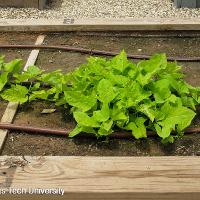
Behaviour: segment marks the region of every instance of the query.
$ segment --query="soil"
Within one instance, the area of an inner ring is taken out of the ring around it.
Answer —
[[[11,33],[13,34],[7,33],[0,33],[0,44],[28,44],[34,44],[36,40],[37,36],[37,34],[17,33]],[[0,55],[5,55],[5,61],[9,62],[9,61],[13,59],[20,58],[24,60],[25,63],[30,53],[30,50],[20,50],[22,49],[17,50],[5,49],[0,49]]]
[[[62,156],[66,155],[95,156],[151,156],[174,155],[186,156],[187,155],[200,155],[200,136],[198,133],[185,136],[177,140],[174,144],[162,145],[158,138],[153,137],[143,140],[120,140],[114,139],[107,141],[92,139],[84,139],[82,138],[70,139],[63,137],[46,136],[15,132],[11,132],[8,136],[5,146],[2,153],[4,155],[57,155]],[[165,52],[168,56],[193,57],[200,55],[199,45],[200,41],[200,37],[162,37],[162,33],[161,35],[153,37],[151,33],[151,38],[145,37],[148,33],[142,34],[142,37],[133,35],[133,33],[127,33],[122,35],[118,34],[95,33],[94,35],[90,34],[85,34],[76,33],[53,34],[47,35],[44,44],[69,45],[80,47],[103,50],[118,51],[125,49],[128,53],[139,54],[145,54],[150,55],[156,53]],[[56,108],[56,112],[51,114],[41,114],[41,111],[46,108],[54,108],[54,105],[42,101],[38,101],[27,105],[20,106],[14,121],[15,124],[60,129],[73,128],[75,124],[68,111],[61,108]],[[72,70],[79,65],[85,62],[88,55],[77,53],[44,50],[40,52],[37,62],[37,65],[48,71],[59,69],[66,71]],[[191,62],[179,63],[183,66],[183,70],[186,75],[186,80],[194,86],[200,85],[200,72],[199,63]],[[198,114],[192,126],[200,126],[200,115]],[[11,53],[4,51],[5,55],[15,56],[16,50]],[[35,35],[30,36],[35,39]],[[3,109],[3,103],[0,108]],[[28,52],[23,50],[25,54]]]

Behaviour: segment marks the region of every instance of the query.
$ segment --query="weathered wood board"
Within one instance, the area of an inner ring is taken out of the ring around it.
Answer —
[[[34,189],[38,188],[47,189],[53,189],[58,188],[64,190],[64,195],[36,195],[26,193],[26,195],[13,195],[12,199],[51,199],[86,200],[90,199],[94,200],[107,199],[111,200],[136,199],[144,200],[149,199],[155,200],[165,199],[198,200],[200,193],[200,157],[27,157],[23,158],[17,157],[0,157],[0,179],[1,189],[15,188]],[[1,200],[11,198],[11,196],[1,195]]]
[[[117,19],[82,19],[64,18],[62,19],[19,19],[4,19],[0,20],[0,31],[12,32],[13,31],[23,31],[21,32],[27,31],[31,32],[35,31],[44,32],[49,32],[72,31],[130,31],[143,30],[147,31],[152,30],[162,31],[173,30],[200,30],[200,18],[190,19],[178,19],[174,18],[170,19],[166,18],[158,19],[135,19],[131,18]]]
[[[25,7],[29,7],[41,9],[45,9],[44,8],[46,4],[47,0],[0,0],[0,7],[18,7],[16,8]]]

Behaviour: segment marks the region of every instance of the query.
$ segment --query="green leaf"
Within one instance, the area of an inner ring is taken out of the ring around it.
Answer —
[[[6,56],[0,55],[0,70],[2,70],[4,65],[4,57]]]
[[[89,110],[96,104],[96,100],[93,96],[89,95],[91,96],[86,96],[80,92],[78,91],[64,91],[64,94],[66,102],[70,105],[80,109],[84,112],[88,111]]]
[[[105,122],[104,121],[101,125],[101,129],[102,128],[107,131],[107,132],[111,130],[113,124],[113,120],[109,120]]]
[[[147,84],[151,81],[153,81],[154,76],[160,74],[158,73],[164,69],[166,69],[167,65],[167,59],[165,54],[156,54],[150,58],[150,60],[143,61],[139,62],[137,66],[138,70],[138,74],[136,80],[143,86]]]
[[[161,78],[165,78],[170,76],[171,77],[174,79],[179,79],[184,77],[184,74],[181,72],[180,71],[182,67],[177,64],[177,62],[169,62],[168,61],[167,66],[165,69],[161,70],[159,74],[157,75]]]
[[[148,118],[149,116],[149,119],[153,122],[155,118],[155,113],[154,108],[150,108],[153,106],[150,104],[143,104],[141,105],[136,109],[146,115]]]
[[[110,135],[113,131],[112,130],[113,121],[111,120],[106,121],[108,122],[103,122],[101,125],[99,130],[98,131],[98,135],[101,136],[106,136]]]
[[[113,109],[111,111],[111,117],[113,121],[119,121],[117,120],[123,121],[127,121],[128,119],[128,118],[124,110],[117,108],[119,107],[115,104],[113,107]]]
[[[147,91],[143,88],[136,82],[133,82],[133,83],[129,85],[131,86],[127,88],[127,92],[126,96],[130,97],[128,98],[131,99],[133,103],[132,106],[134,106],[138,104],[145,99],[149,99],[147,98],[150,97],[152,93],[151,91]]]
[[[183,105],[190,108],[194,110],[196,110],[196,105],[198,105],[198,103],[194,98],[186,96],[182,96],[181,98]]]
[[[10,62],[5,64],[4,66],[4,70],[7,72],[17,73],[18,72],[22,69],[23,65],[23,61],[20,59],[16,59]]]
[[[109,74],[110,75],[106,77],[111,81],[112,85],[118,85],[123,87],[127,85],[129,83],[130,79],[125,76],[121,75],[117,75]]]
[[[177,95],[171,94],[170,97],[169,96],[166,100],[166,102],[173,103],[174,104],[178,101],[179,97],[175,96]]]
[[[170,83],[168,79],[163,79],[153,82],[150,88],[152,90],[155,100],[157,103],[161,103],[165,102],[165,100],[171,96],[170,85]]]
[[[171,84],[174,89],[179,93],[179,95],[185,94],[189,94],[189,89],[186,83],[185,82],[185,81],[180,80],[178,81],[173,79],[169,80],[171,81]]]
[[[44,71],[39,68],[39,67],[32,65],[33,66],[29,66],[25,72],[28,72],[26,73],[30,74],[31,78],[32,77],[36,76],[42,73]]]
[[[117,95],[116,92],[115,92],[111,82],[109,80],[103,79],[99,82],[99,83],[97,87],[97,91],[99,96],[99,99],[101,102],[110,103],[116,96]]]
[[[50,94],[46,91],[44,90],[41,90],[37,91],[33,91],[29,98],[29,101],[32,101],[36,99],[40,99],[47,100],[49,95]]]
[[[28,101],[28,96],[27,96],[29,91],[25,86],[17,85],[11,85],[11,88],[6,90],[2,92],[1,97],[6,100],[10,102],[17,102],[24,103]]]
[[[21,74],[14,74],[14,77],[18,80],[15,82],[22,82],[30,79],[35,78],[42,73],[42,70],[35,66],[29,66],[26,71]]]
[[[174,78],[173,77],[172,75],[168,74],[169,75],[165,75],[165,79],[167,79],[170,84],[171,87],[177,92],[178,92],[179,95],[188,94],[190,93],[189,89],[189,85],[183,80],[179,79],[181,80],[178,80]]]
[[[116,103],[119,109],[124,108],[138,107],[138,104],[144,100],[149,98],[150,97],[152,93],[149,91],[144,90],[137,82],[132,82],[127,86],[123,88],[119,88],[118,90],[119,94],[115,99],[119,101]]]
[[[107,103],[103,103],[103,105],[101,109],[101,110],[94,111],[93,113],[93,117],[96,121],[100,122],[104,122],[108,120],[110,116],[110,112],[109,107]]]
[[[28,89],[30,89],[30,91],[35,91],[39,89],[41,85],[39,84],[41,83],[37,82],[36,83]]]
[[[3,72],[0,76],[0,91],[2,91],[2,90],[6,84],[8,80],[8,72]]]
[[[129,67],[129,64],[126,53],[123,49],[123,51],[121,51],[121,53],[113,58],[111,61],[111,64],[110,62],[111,67],[115,69],[121,73],[123,73],[126,68]]]
[[[162,139],[162,142],[163,144],[174,143],[174,137],[170,135],[171,136],[166,137],[168,138]]]
[[[82,127],[78,125],[69,133],[69,137],[74,137],[82,132]]]
[[[75,119],[80,126],[95,127],[100,127],[100,123],[98,122],[93,118],[88,116],[86,113],[82,112],[74,112],[73,115]]]
[[[186,107],[182,106],[175,107],[170,105],[169,103],[165,103],[161,108],[160,112],[162,113],[162,118],[157,118],[157,124],[155,124],[155,128],[159,136],[163,138],[164,139],[170,136],[170,134],[172,130],[180,132],[190,125],[195,115],[195,112],[194,112],[190,109]]]
[[[95,134],[96,133],[94,129],[90,127],[86,127],[77,125],[69,134],[70,139],[71,138],[74,137],[82,132]]]
[[[127,130],[131,130],[133,135],[136,139],[142,138],[146,138],[147,136],[146,132],[146,128],[144,124],[144,122],[147,120],[142,117],[137,117],[139,118],[136,118],[134,122],[129,122],[128,125],[124,128]]]
[[[44,82],[48,84],[49,84],[54,87],[60,92],[64,91],[63,90],[63,85],[66,84],[67,80],[66,81],[66,76],[60,71],[62,70],[57,70],[55,71],[43,74],[39,77],[37,79],[42,82]]]
[[[85,68],[85,65],[84,67],[84,71],[82,71],[82,75],[83,73],[85,77],[85,73],[86,74],[88,78],[88,74],[94,74],[96,77],[101,76],[102,76],[103,73],[104,75],[105,69],[105,68],[107,61],[105,58],[96,57],[92,57],[92,56],[88,58],[87,57],[88,63]],[[86,73],[86,69],[88,68],[88,70]]]

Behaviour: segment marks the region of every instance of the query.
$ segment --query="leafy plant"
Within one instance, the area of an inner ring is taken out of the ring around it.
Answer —
[[[181,67],[175,62],[167,62],[166,54],[157,54],[152,56],[150,60],[142,60],[136,64],[128,60],[124,50],[119,55],[110,60],[98,57],[89,57],[87,63],[82,65],[73,71],[66,74],[59,70],[48,73],[44,72],[35,66],[30,66],[25,73],[20,73],[22,65],[22,60],[15,60],[5,64],[2,56],[0,59],[0,68],[1,72],[0,79],[0,89],[2,98],[9,101],[17,101],[21,103],[41,99],[55,102],[56,105],[63,106],[68,109],[70,108],[73,116],[77,123],[75,128],[70,134],[71,138],[82,132],[90,134],[94,134],[98,137],[107,137],[117,130],[124,130],[131,131],[133,136],[137,139],[147,137],[147,130],[155,131],[162,140],[162,143],[173,142],[175,138],[183,135],[184,129],[190,125],[195,116],[196,106],[200,104],[200,87],[194,87],[190,85],[183,80],[184,75],[181,71]],[[31,81],[31,85],[27,86],[23,85],[26,80]],[[48,84],[49,88],[42,88],[43,84]]]

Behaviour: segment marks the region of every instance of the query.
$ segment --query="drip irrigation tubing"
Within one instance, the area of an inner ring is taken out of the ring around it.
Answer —
[[[12,131],[17,131],[29,133],[39,134],[50,135],[59,136],[63,136],[68,137],[71,130],[52,129],[35,127],[29,126],[21,126],[13,124],[1,123],[0,124],[0,129],[6,129]],[[122,131],[118,131],[120,132],[116,132],[110,135],[110,138],[123,139],[129,139],[133,138],[132,134],[130,132]],[[200,132],[200,127],[196,127],[198,128],[188,128],[185,130],[185,134],[189,134],[196,133]],[[92,134],[80,134],[79,137],[88,137],[95,138],[96,136]],[[147,131],[147,135],[150,136],[156,136],[157,134],[155,132],[151,131]]]
[[[3,49],[43,49],[67,51],[76,52],[86,54],[95,55],[114,56],[118,55],[119,53],[120,52],[108,51],[101,50],[82,48],[69,46],[63,45],[56,45],[58,46],[52,45],[0,45],[0,48]],[[200,57],[167,57],[168,61],[176,61],[193,62],[198,62],[200,61]],[[131,54],[127,54],[127,57],[133,59],[150,59],[151,55],[141,55]]]

